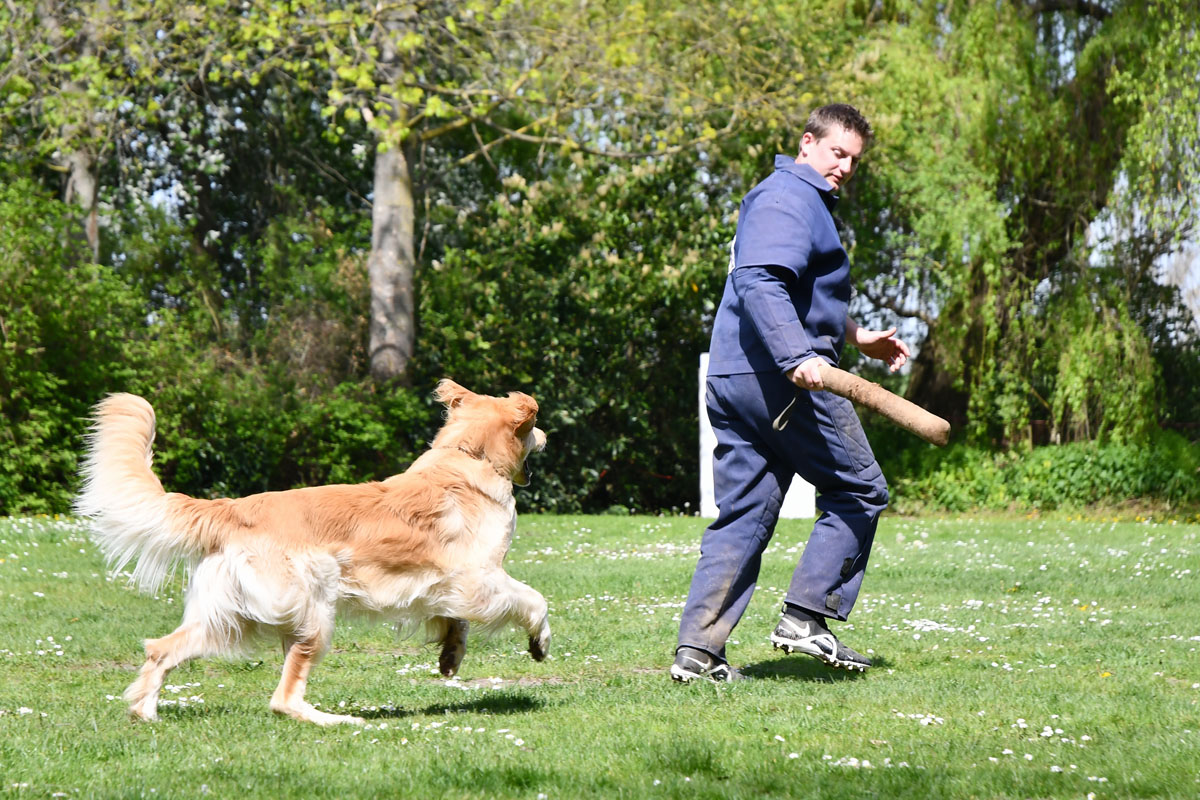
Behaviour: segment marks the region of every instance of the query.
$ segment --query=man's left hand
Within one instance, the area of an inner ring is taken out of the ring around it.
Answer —
[[[907,361],[911,353],[906,343],[894,336],[898,330],[894,327],[884,331],[869,330],[859,327],[856,331],[855,341],[852,342],[858,350],[869,357],[881,360],[887,363],[890,372],[894,372],[900,369]]]

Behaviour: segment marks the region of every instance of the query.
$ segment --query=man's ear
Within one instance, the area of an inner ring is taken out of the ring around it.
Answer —
[[[438,384],[434,393],[434,398],[450,409],[456,408],[468,398],[475,394],[448,378],[443,378]]]
[[[811,132],[805,132],[802,136],[798,150],[798,157],[806,157],[805,149],[815,145],[820,140]]]

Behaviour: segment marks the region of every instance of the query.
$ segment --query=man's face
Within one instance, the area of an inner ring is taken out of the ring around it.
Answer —
[[[803,134],[800,147],[800,155],[796,158],[797,163],[805,163],[811,166],[837,190],[847,182],[857,168],[864,146],[863,138],[854,132],[839,126],[832,129],[823,138],[816,139],[810,131]]]

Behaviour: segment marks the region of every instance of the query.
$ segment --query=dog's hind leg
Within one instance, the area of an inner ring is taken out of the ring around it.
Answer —
[[[326,713],[318,710],[304,699],[309,673],[328,647],[329,639],[327,635],[320,634],[302,640],[288,636],[284,637],[285,658],[282,677],[270,701],[270,710],[301,720],[323,725],[347,723],[362,725],[366,721],[359,717]]]
[[[157,719],[158,696],[167,672],[190,659],[224,652],[245,636],[249,622],[238,611],[235,591],[230,588],[226,562],[222,557],[209,557],[202,561],[193,574],[187,594],[183,622],[174,632],[158,639],[145,640],[146,659],[136,680],[127,688],[124,697],[130,704],[130,714],[135,718],[151,721]]]
[[[210,643],[208,634],[203,625],[194,622],[186,623],[167,636],[158,639],[146,640],[145,647],[147,659],[141,669],[138,678],[125,690],[124,699],[130,704],[129,711],[132,717],[148,721],[156,721],[158,697],[165,677],[169,671],[188,660],[210,653],[217,649]]]
[[[429,641],[438,642],[442,645],[439,661],[439,672],[446,677],[451,677],[456,674],[465,654],[469,623],[465,620],[443,617],[434,617],[428,621]]]

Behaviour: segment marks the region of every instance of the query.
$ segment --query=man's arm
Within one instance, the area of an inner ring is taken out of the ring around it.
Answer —
[[[779,369],[787,373],[799,363],[813,356],[813,349],[790,299],[787,282],[794,279],[793,272],[783,267],[767,266],[737,267],[733,273],[733,286],[766,349]]]
[[[744,265],[734,270],[734,285],[759,335],[775,363],[788,379],[806,388],[820,388],[821,381],[816,362],[822,360],[815,353],[792,302],[788,288],[807,267],[813,248],[812,219],[813,209],[803,204],[795,194],[778,191],[760,196],[752,206],[746,209],[739,224],[737,261]],[[798,376],[811,375],[818,385],[814,387],[800,382]],[[812,363],[802,373],[797,368],[811,359]]]

